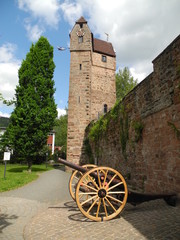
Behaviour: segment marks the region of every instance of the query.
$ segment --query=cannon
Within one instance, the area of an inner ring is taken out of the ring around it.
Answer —
[[[75,200],[78,207],[82,214],[88,218],[94,221],[106,221],[112,219],[116,217],[121,213],[125,206],[127,202],[135,206],[143,202],[158,199],[164,199],[166,203],[172,206],[176,205],[177,196],[174,193],[170,194],[147,194],[138,192],[130,189],[128,190],[126,182],[123,176],[119,172],[114,169],[109,167],[92,165],[89,164],[81,166],[75,164],[62,159],[58,159],[59,162],[73,169],[74,169],[69,181],[69,188],[70,194],[73,200]]]

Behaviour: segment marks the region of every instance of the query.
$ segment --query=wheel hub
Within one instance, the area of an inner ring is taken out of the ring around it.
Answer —
[[[101,199],[102,198],[106,197],[106,190],[105,189],[101,189],[98,191],[98,195]]]

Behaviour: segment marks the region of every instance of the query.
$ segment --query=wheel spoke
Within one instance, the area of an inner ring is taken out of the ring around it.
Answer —
[[[99,173],[98,169],[97,171],[97,173],[99,185],[100,189],[101,187],[101,183]]]
[[[114,201],[118,202],[122,204],[123,202],[118,199],[115,198],[109,195],[106,196]]]
[[[97,196],[98,195],[94,196],[81,203],[81,206],[90,201],[97,197]]]
[[[108,172],[108,169],[105,173],[103,184],[103,188],[104,187],[106,180]]]
[[[96,183],[93,178],[89,175],[91,181],[96,188],[99,189],[98,185]]]
[[[108,189],[108,191],[118,186],[123,184],[123,182],[120,182],[112,186]]]
[[[109,192],[108,190],[108,194],[125,194],[125,192],[123,191],[115,191]]]
[[[94,195],[98,193],[95,192],[80,192],[79,195]]]
[[[101,198],[99,198],[98,209],[97,207],[96,217],[98,217],[101,203]]]
[[[104,199],[103,197],[103,202],[104,210],[107,218],[108,214],[107,213],[107,210]]]
[[[88,210],[87,213],[89,213],[94,206],[98,200],[99,198],[97,196],[97,198],[92,204]]]
[[[116,212],[116,209],[111,203],[108,199],[109,198],[105,197],[106,200],[113,210]]]
[[[110,184],[114,179],[117,175],[116,173],[110,180],[107,185],[106,188],[107,189],[108,188]]]
[[[96,193],[98,190],[86,184],[84,184],[84,186],[90,189],[95,191]]]

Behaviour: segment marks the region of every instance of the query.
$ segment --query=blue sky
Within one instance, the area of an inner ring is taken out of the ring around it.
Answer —
[[[55,98],[59,114],[63,114],[68,101],[69,76],[70,58],[69,50],[63,51],[58,51],[57,46],[69,47],[69,34],[76,20],[83,16],[88,20],[88,25],[95,37],[106,40],[105,32],[109,34],[109,40],[113,45],[116,51],[117,59],[117,69],[128,66],[131,71],[132,75],[140,81],[153,71],[152,60],[180,34],[180,30],[179,26],[180,22],[180,0],[133,0],[110,0],[63,0],[0,0],[0,91],[5,99],[12,99],[16,85],[18,84],[18,69],[29,50],[32,43],[36,42],[41,35],[45,36],[54,48],[54,60],[56,67],[54,74],[55,85],[56,89]],[[14,107],[8,107],[0,103],[0,116],[9,116]]]

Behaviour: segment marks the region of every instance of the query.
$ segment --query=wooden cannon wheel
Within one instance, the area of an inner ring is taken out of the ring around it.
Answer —
[[[127,186],[125,180],[121,174],[117,171],[111,168],[107,167],[97,167],[90,170],[82,176],[77,185],[76,190],[76,201],[77,205],[82,213],[88,218],[94,221],[104,221],[109,220],[116,217],[123,209],[125,205],[127,200],[128,192]],[[87,181],[88,178],[88,183]]]
[[[82,177],[83,173],[82,173],[77,170],[75,170],[71,175],[70,179],[69,180],[69,191],[71,196],[74,201],[75,201],[75,189],[78,182],[81,177]],[[88,164],[81,166],[87,169],[91,169],[98,166],[91,164]]]

